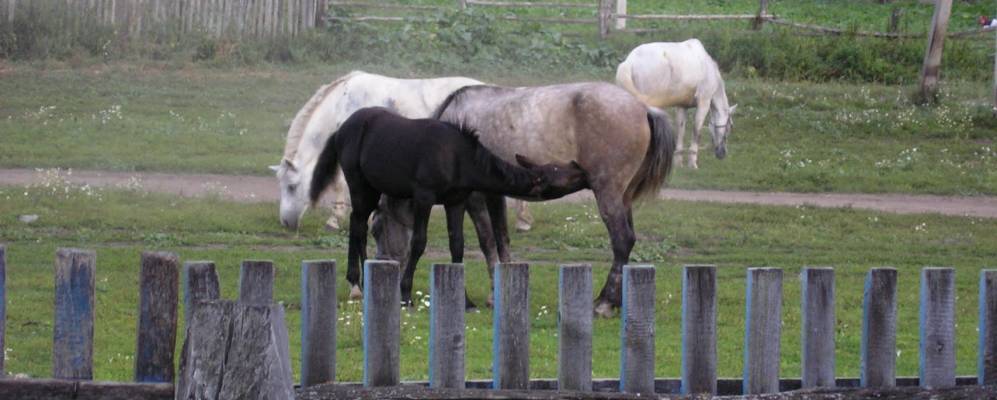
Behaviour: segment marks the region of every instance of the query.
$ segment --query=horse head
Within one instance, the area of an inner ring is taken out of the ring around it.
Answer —
[[[546,200],[559,198],[583,189],[588,188],[588,180],[586,171],[575,161],[567,163],[550,163],[541,165],[517,153],[515,157],[518,164],[536,174],[534,181],[535,188],[530,193],[532,197]]]
[[[733,124],[732,115],[737,107],[736,103],[725,110],[716,107],[711,110],[712,117],[710,126],[709,126],[714,145],[715,156],[719,159],[724,159],[726,156],[726,143],[728,135],[732,132]]]
[[[300,171],[293,161],[284,157],[279,165],[271,166],[270,169],[276,172],[279,184],[280,192],[280,196],[279,215],[281,224],[287,228],[292,229],[297,229],[301,217],[307,208],[309,203],[307,193],[310,182],[303,180]]]

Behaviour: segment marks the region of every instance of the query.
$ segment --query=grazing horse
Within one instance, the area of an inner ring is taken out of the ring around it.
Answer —
[[[413,120],[402,117],[385,108],[373,107],[357,110],[328,141],[319,158],[312,177],[309,197],[314,203],[341,169],[349,187],[352,209],[351,213],[347,280],[353,285],[359,284],[360,264],[366,257],[367,219],[377,207],[382,194],[396,199],[412,199],[414,215],[414,231],[410,245],[410,254],[401,283],[402,300],[408,305],[411,301],[412,280],[418,261],[426,246],[426,229],[433,204],[443,204],[445,208],[452,262],[459,263],[463,260],[463,224],[464,204],[473,190],[501,197],[506,194],[539,199],[556,198],[587,187],[585,172],[574,161],[565,165],[551,164],[539,166],[516,154],[516,159],[522,167],[515,166],[494,155],[481,145],[473,130],[432,119]]]
[[[617,69],[616,82],[649,106],[660,108],[677,107],[676,120],[678,134],[676,163],[681,165],[687,109],[696,108],[693,135],[689,151],[688,168],[698,168],[697,160],[702,127],[709,111],[711,116],[710,128],[716,158],[723,159],[726,155],[726,140],[733,126],[731,116],[737,105],[729,106],[724,83],[716,63],[709,55],[699,40],[692,39],[679,43],[660,42],[643,44],[633,49]]]
[[[621,304],[622,266],[627,263],[636,239],[633,225],[632,210],[633,202],[642,195],[654,196],[669,174],[675,147],[675,139],[664,112],[650,108],[618,86],[600,81],[539,87],[509,88],[490,86],[468,86],[453,92],[433,114],[436,119],[476,130],[481,143],[504,160],[513,160],[517,153],[541,163],[567,163],[574,160],[586,172],[588,186],[594,193],[601,216],[609,232],[613,254],[613,264],[595,306],[595,312],[602,316],[612,316],[614,308]],[[505,262],[508,258],[508,235],[504,213],[504,198],[488,194],[487,201],[499,249],[499,257]]]

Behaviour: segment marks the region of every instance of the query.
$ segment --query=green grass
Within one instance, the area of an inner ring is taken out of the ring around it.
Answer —
[[[275,67],[232,69],[193,67],[176,69],[157,63],[123,63],[80,69],[44,69],[16,63],[0,82],[0,161],[0,167],[45,168],[49,167],[268,175],[266,167],[280,161],[287,124],[316,88],[355,67],[408,78],[419,74],[373,65],[337,65],[329,67]],[[756,79],[729,79],[727,85],[730,100],[739,105],[727,160],[715,160],[709,147],[709,134],[704,134],[699,170],[678,169],[672,179],[672,187],[724,189],[853,192],[898,192],[973,195],[997,193],[997,149],[992,144],[997,135],[997,123],[990,115],[988,86],[970,82],[945,81],[940,106],[918,107],[907,100],[908,87],[887,85],[785,83]],[[609,79],[613,73],[608,69],[596,74],[578,73],[555,77],[508,72],[490,72],[477,78],[507,85],[540,84],[560,81]]]
[[[898,306],[898,374],[917,375],[917,308],[919,269],[924,266],[950,266],[957,269],[956,338],[959,375],[975,374],[978,270],[997,260],[997,221],[924,215],[897,216],[853,210],[721,205],[670,201],[645,203],[635,214],[639,239],[633,261],[657,264],[656,376],[678,376],[680,364],[680,265],[711,262],[719,266],[718,365],[721,376],[740,376],[742,362],[745,268],[755,266],[783,267],[785,274],[781,376],[798,376],[800,360],[799,270],[803,266],[835,266],[837,278],[837,363],[839,376],[857,376],[862,282],[870,267],[893,266],[899,269]],[[294,370],[299,366],[299,262],[305,259],[330,258],[345,261],[346,237],[321,231],[325,215],[309,214],[299,234],[285,232],[275,225],[273,204],[234,204],[212,199],[194,200],[131,192],[95,191],[55,184],[45,187],[0,189],[0,235],[8,246],[8,288],[7,371],[39,377],[50,376],[54,250],[65,245],[97,250],[95,377],[102,380],[130,380],[132,376],[137,304],[139,252],[166,249],[179,253],[182,260],[213,260],[217,263],[224,298],[236,298],[239,262],[244,259],[273,259],[277,267],[275,297],[287,307]],[[539,204],[533,209],[537,218],[534,232],[513,235],[514,259],[531,261],[531,377],[556,377],[556,263],[594,262],[596,290],[601,285],[610,255],[605,230],[592,203],[575,204]],[[361,342],[358,323],[359,305],[345,302],[346,285],[340,277],[340,310],[337,376],[344,381],[360,380]],[[427,379],[427,308],[420,306],[403,312],[402,343],[402,378]],[[490,313],[468,314],[468,377],[489,378],[491,332]],[[618,376],[619,326],[615,319],[596,321],[594,343],[595,377]],[[428,264],[446,261],[446,237],[440,213],[431,222],[429,251],[416,276],[415,290],[427,294]],[[476,250],[468,248],[467,280],[471,297],[480,301],[487,296],[487,274]],[[38,222],[27,226],[16,221],[16,215],[40,214]]]

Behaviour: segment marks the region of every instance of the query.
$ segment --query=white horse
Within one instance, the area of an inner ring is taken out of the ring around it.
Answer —
[[[726,139],[733,126],[732,115],[737,106],[730,106],[725,91],[725,86],[716,62],[711,58],[699,40],[692,39],[679,43],[656,42],[643,44],[633,49],[627,57],[617,68],[616,82],[646,104],[658,108],[677,107],[676,124],[678,136],[675,163],[681,165],[684,142],[686,111],[691,108],[696,108],[692,139],[689,149],[688,168],[698,168],[697,160],[702,127],[709,111],[711,116],[710,128],[716,157],[722,160],[726,155]]]
[[[322,86],[296,115],[288,132],[283,158],[279,165],[270,167],[276,172],[280,188],[280,222],[286,227],[296,229],[310,202],[308,196],[313,172],[320,153],[328,139],[353,112],[361,108],[373,106],[387,107],[408,118],[427,118],[450,93],[464,86],[481,84],[478,80],[462,77],[452,77],[432,79],[397,79],[359,71],[354,71],[326,85]],[[333,195],[333,214],[325,224],[328,229],[339,229],[339,220],[347,216],[348,194],[341,172],[328,191]]]

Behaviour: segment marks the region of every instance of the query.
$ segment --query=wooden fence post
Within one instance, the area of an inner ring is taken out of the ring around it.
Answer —
[[[63,248],[57,250],[55,270],[55,309],[53,359],[53,378],[60,379],[92,380],[93,376],[94,291],[96,254],[92,251]]]
[[[598,26],[600,38],[605,39],[609,34],[609,30],[611,21],[613,0],[599,0],[598,11]]]
[[[978,385],[992,385],[997,383],[997,270],[990,269],[980,271],[979,294],[979,335],[978,358]]]
[[[429,364],[429,385],[433,388],[465,388],[465,327],[464,308],[465,304],[464,289],[464,264],[433,264],[430,276],[430,303]]]
[[[17,0],[7,0],[7,8],[8,12],[7,16],[8,20],[8,23],[13,23],[15,19],[16,7]]]
[[[682,343],[681,390],[682,394],[717,394],[717,347],[716,324],[716,267],[712,265],[690,265],[683,268],[682,290],[683,294],[682,307]]]
[[[835,387],[835,289],[834,268],[805,268],[802,273],[802,380],[802,388],[827,387]]]
[[[566,390],[587,392],[592,390],[592,270],[591,265],[585,264],[560,265],[558,278],[559,288],[558,329],[559,349],[558,390]]]
[[[654,395],[655,344],[655,270],[653,265],[623,265],[621,323],[621,361],[620,392]]]
[[[6,247],[2,244],[0,244],[0,352],[6,349],[5,344],[6,309]],[[0,354],[0,377],[5,376],[4,361],[4,357]]]
[[[951,12],[952,0],[935,0],[935,8],[932,20],[930,32],[928,34],[928,43],[921,72],[920,81],[920,92],[923,100],[933,100],[937,93],[937,88],[940,71],[944,41]]]
[[[499,263],[494,270],[493,311],[493,389],[513,389],[526,390],[529,386],[529,329],[530,325],[529,304],[529,265],[524,263]]]
[[[954,326],[955,322],[955,271],[951,268],[924,268],[921,273],[920,338],[920,386],[927,388],[935,388],[955,386],[955,350],[954,346],[955,336]]]
[[[777,268],[749,268],[747,278],[744,351],[743,394],[754,394],[774,393],[779,391],[779,377],[781,322],[782,270]]]
[[[995,31],[994,62],[994,66],[993,97],[994,102],[993,107],[993,114],[996,119],[997,117],[997,31]]]
[[[861,387],[874,388],[894,387],[896,383],[895,373],[896,355],[896,296],[897,270],[892,268],[874,268],[868,272],[865,280],[863,302],[863,317],[860,352],[860,383]]]
[[[219,281],[215,269],[214,263],[209,261],[194,261],[190,262],[185,262],[183,266],[183,275],[182,279],[184,303],[184,314],[185,326],[189,327],[193,313],[193,309],[198,302],[220,299],[220,294]]]
[[[305,387],[335,381],[337,304],[336,287],[336,262],[332,260],[322,260],[318,261],[303,261],[301,277],[302,298],[301,311],[301,386]]]
[[[367,260],[364,265],[363,330],[363,348],[364,352],[363,383],[364,387],[393,386],[399,384],[400,308],[401,301],[400,290],[400,274],[399,265],[396,261],[376,260]]]
[[[240,273],[240,288],[239,301],[248,304],[261,304],[266,305],[273,302],[274,269],[271,261],[248,260],[242,262]]]
[[[174,358],[176,342],[179,277],[178,264],[178,257],[175,253],[153,252],[144,252],[141,256],[140,287],[140,299],[135,364],[135,382],[172,383],[174,379]]]
[[[768,0],[759,0],[759,10],[755,19],[752,24],[752,28],[755,30],[760,30],[762,27],[766,19],[768,14],[767,10]]]
[[[627,0],[616,0],[616,7],[615,7],[617,15],[627,15]],[[615,19],[615,29],[620,30],[626,29],[627,23],[627,18],[621,18],[617,16]]]
[[[457,4],[459,9],[464,10],[467,8],[467,1],[465,0],[457,0]]]

